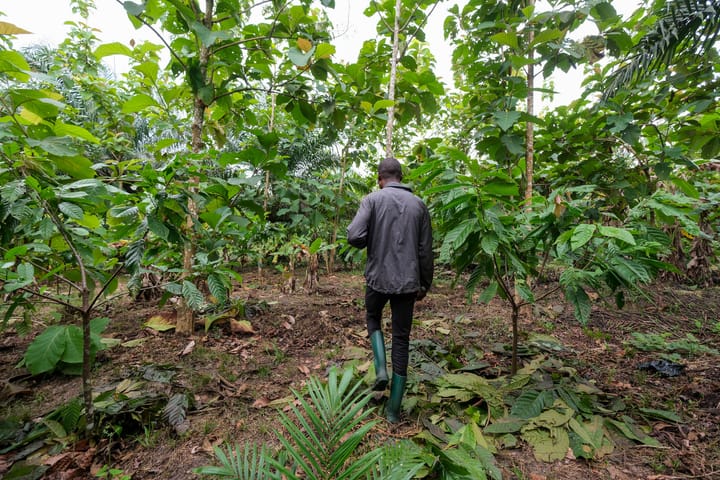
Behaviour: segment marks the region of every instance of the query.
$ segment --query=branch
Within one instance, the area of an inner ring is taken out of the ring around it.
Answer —
[[[92,310],[95,304],[109,285],[117,276],[121,271],[125,264],[120,264],[113,273],[103,285],[102,287],[93,299],[89,305],[88,312]]]
[[[419,30],[424,27],[428,20],[430,15],[433,13],[438,4],[437,0],[433,5],[428,14],[426,14],[424,20],[420,23],[412,34],[406,39],[405,46],[402,52],[402,56],[404,56],[411,42],[416,36]],[[408,22],[403,26],[403,28],[409,24],[410,19],[412,15],[408,18]],[[416,4],[416,11],[418,7]]]
[[[87,291],[87,275],[83,260],[67,232],[64,227],[64,225],[52,209],[50,209],[46,201],[41,200],[43,206],[46,211],[68,245],[78,263],[78,268],[80,269],[81,281],[79,290],[83,296]]]
[[[382,15],[381,11],[375,0],[371,0],[371,4],[373,4],[376,8],[376,10],[380,18],[380,20],[383,24],[389,31],[393,31],[393,27],[390,26],[387,21]]]
[[[553,294],[561,289],[561,286],[557,286],[545,293],[539,297],[535,298],[535,303],[536,303]],[[531,303],[529,302],[525,302],[520,306],[528,305]]]
[[[278,40],[289,40],[293,37],[285,36],[276,36],[269,34],[267,35],[247,38],[219,45],[217,48],[212,50],[213,54],[217,53],[225,49],[240,45],[254,41],[275,39]]]
[[[82,312],[82,309],[70,303],[48,295],[38,292],[29,289],[25,287],[22,287],[18,290],[21,290],[32,295],[40,297],[48,300],[55,304],[59,304],[71,309],[77,312]]]
[[[151,30],[160,40],[166,47],[170,52],[173,57],[180,63],[184,70],[187,70],[187,67],[182,60],[174,50],[157,30],[140,15],[132,15],[140,22]],[[116,0],[117,3],[124,6],[122,0]]]
[[[496,280],[513,308],[516,308],[515,300],[514,297],[509,290],[508,286],[504,282],[503,278],[499,274],[500,269],[497,260],[497,256],[493,254],[494,274],[495,280]]]
[[[22,259],[33,265],[33,267],[38,269],[49,275],[53,273],[53,270],[49,270],[37,263],[31,259]],[[76,284],[68,279],[62,276],[57,276],[56,278],[64,282],[75,289],[80,290],[80,287]],[[0,247],[0,250],[4,252],[8,251],[6,248]]]

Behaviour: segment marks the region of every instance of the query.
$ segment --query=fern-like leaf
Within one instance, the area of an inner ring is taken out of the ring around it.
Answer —
[[[215,298],[219,304],[225,304],[228,299],[228,290],[223,279],[221,275],[216,273],[211,273],[207,279],[208,287],[211,293]]]
[[[175,430],[179,434],[183,433],[187,429],[186,418],[189,405],[188,398],[185,393],[179,393],[172,396],[164,408],[162,413],[163,417]]]
[[[139,271],[145,251],[145,242],[143,238],[141,238],[129,244],[125,256],[125,267],[130,271],[134,273]]]
[[[190,308],[194,310],[198,310],[202,307],[204,300],[203,295],[191,281],[184,280],[182,284],[182,295],[185,300]]]

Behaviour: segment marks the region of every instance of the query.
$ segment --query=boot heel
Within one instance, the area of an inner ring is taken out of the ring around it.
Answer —
[[[392,373],[392,381],[390,391],[390,397],[386,405],[385,411],[388,422],[393,423],[398,423],[400,420],[400,411],[403,397],[406,385],[407,377]]]

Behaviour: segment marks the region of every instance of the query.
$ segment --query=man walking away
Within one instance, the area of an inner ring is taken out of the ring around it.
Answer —
[[[390,397],[386,405],[386,416],[389,422],[397,424],[406,383],[409,352],[409,341],[415,301],[424,299],[432,283],[433,273],[432,230],[428,209],[421,199],[414,195],[409,187],[402,184],[402,171],[400,163],[394,158],[387,158],[378,165],[378,184],[381,189],[364,197],[354,218],[347,230],[348,243],[358,248],[367,248],[367,262],[365,270],[366,288],[365,298],[367,327],[374,358],[376,377],[373,390],[384,391],[388,383],[385,348],[381,322],[383,308],[390,301],[392,324],[392,377]]]

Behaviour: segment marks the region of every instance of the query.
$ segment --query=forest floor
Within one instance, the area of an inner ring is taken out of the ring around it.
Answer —
[[[261,281],[254,272],[245,274],[243,286],[233,294],[245,301],[250,325],[218,321],[207,332],[199,320],[193,339],[143,327],[151,317],[160,315],[173,320],[172,304],[159,308],[155,302],[114,301],[103,314],[112,320],[104,334],[123,342],[99,354],[93,373],[93,389],[100,391],[112,388],[125,379],[144,379],[143,394],[191,392],[193,401],[183,428],[176,430],[159,420],[144,418],[140,408],[134,410],[136,425],[109,422],[96,441],[48,440],[20,458],[16,450],[0,455],[0,479],[18,458],[45,464],[44,478],[96,478],[102,466],[118,469],[114,478],[151,479],[198,478],[191,469],[216,463],[211,448],[224,442],[281,446],[276,434],[280,426],[278,412],[311,376],[325,377],[330,367],[353,364],[361,373],[369,367],[371,355],[364,328],[363,277],[355,271],[321,276],[317,294],[283,293],[278,274]],[[549,463],[537,461],[526,443],[499,450],[494,456],[504,479],[532,480],[720,478],[720,371],[715,353],[697,353],[705,347],[720,350],[720,289],[655,284],[649,297],[632,299],[621,311],[595,298],[590,324],[583,329],[558,293],[549,295],[535,306],[533,322],[521,324],[521,345],[534,333],[553,337],[562,347],[548,353],[571,366],[605,395],[622,400],[635,413],[640,408],[675,412],[682,422],[645,418],[643,423],[661,446],[653,447],[627,441],[596,461],[568,458]],[[441,272],[427,298],[416,305],[409,383],[414,385],[405,398],[420,400],[397,427],[386,424],[379,409],[376,417],[381,420],[367,439],[376,444],[401,438],[412,438],[424,429],[428,419],[422,407],[426,390],[421,378],[417,342],[432,342],[458,354],[459,365],[467,360],[462,352],[470,352],[485,365],[473,373],[491,377],[508,373],[511,360],[506,347],[511,341],[510,311],[498,298],[487,304],[466,301],[466,291]],[[0,401],[0,419],[18,419],[30,423],[80,394],[80,379],[56,374],[32,378],[16,367],[33,335],[22,338],[10,329],[0,333],[0,381],[5,381]],[[670,345],[681,346],[680,361],[685,367],[680,376],[667,377],[637,367],[643,362],[660,359],[660,350]],[[532,357],[520,358],[526,364]]]

